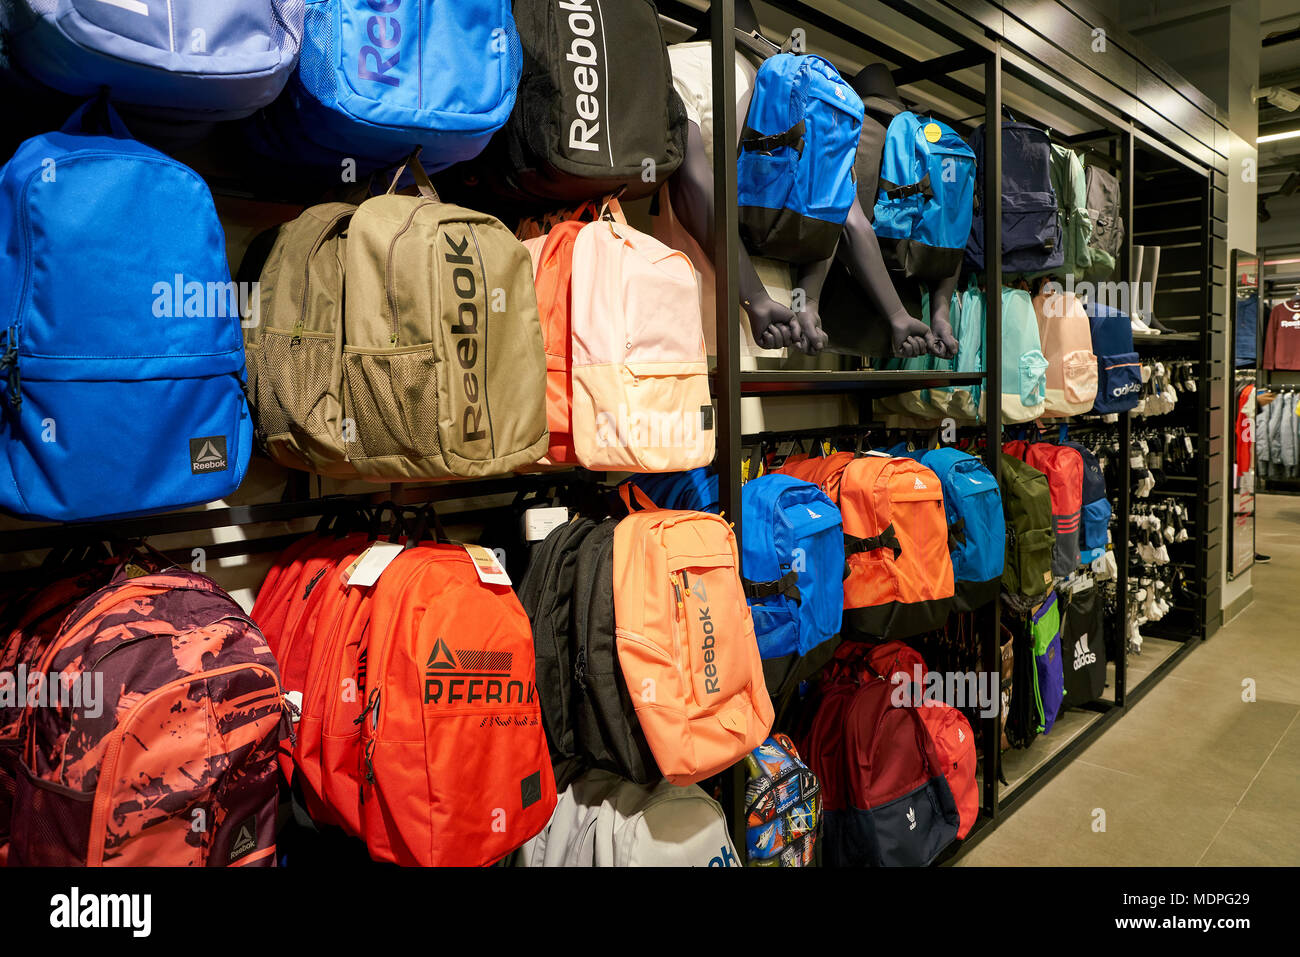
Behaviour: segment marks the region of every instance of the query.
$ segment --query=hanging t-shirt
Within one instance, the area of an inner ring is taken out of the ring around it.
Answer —
[[[1237,393],[1237,414],[1235,426],[1234,487],[1241,491],[1248,492],[1253,491],[1253,480],[1243,482],[1243,478],[1254,472],[1256,393],[1255,384],[1247,384]]]
[[[708,40],[675,44],[668,47],[674,86],[684,105],[688,119],[699,127],[710,167],[713,163],[714,114],[712,82],[712,44]],[[669,246],[687,253],[699,275],[706,346],[710,354],[716,354],[715,274],[711,260],[677,218],[672,208],[669,187],[666,183],[659,195],[658,212],[652,233]],[[769,295],[778,304],[790,308],[794,283],[790,264],[751,256],[754,266]],[[756,66],[741,52],[737,50],[735,78],[738,121],[746,117],[757,71]],[[741,356],[784,358],[786,349],[762,349],[754,340],[746,314],[741,310]]]
[[[1258,300],[1254,295],[1248,298],[1237,300],[1234,320],[1235,354],[1235,368],[1253,368],[1257,362],[1257,340]]]
[[[1277,304],[1270,312],[1266,334],[1264,365],[1265,369],[1291,370],[1300,371],[1300,302],[1290,300]]]

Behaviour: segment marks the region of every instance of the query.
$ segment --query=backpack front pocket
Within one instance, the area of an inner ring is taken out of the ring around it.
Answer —
[[[1048,361],[1040,350],[1034,350],[1022,354],[1019,364],[1019,397],[1023,404],[1030,407],[1038,405],[1045,401],[1047,379]]]
[[[1098,387],[1095,411],[1108,413],[1124,411],[1135,407],[1140,398],[1142,388],[1140,360],[1136,352],[1118,355],[1097,357],[1098,377]]]
[[[1072,404],[1092,406],[1096,398],[1098,389],[1098,370],[1096,357],[1090,350],[1076,350],[1065,355],[1063,359],[1063,389],[1065,401]]]
[[[1003,196],[1002,247],[1004,256],[1009,253],[1020,251],[1044,251],[1050,253],[1060,250],[1061,240],[1058,206],[1052,194],[1031,192]]]

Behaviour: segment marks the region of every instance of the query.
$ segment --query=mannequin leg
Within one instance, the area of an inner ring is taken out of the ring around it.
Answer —
[[[844,231],[837,250],[837,258],[848,267],[855,281],[868,296],[877,313],[884,317],[890,328],[894,356],[908,358],[920,355],[927,351],[926,336],[932,332],[924,323],[908,314],[902,305],[888,273],[876,236],[859,202],[856,198],[846,221]]]

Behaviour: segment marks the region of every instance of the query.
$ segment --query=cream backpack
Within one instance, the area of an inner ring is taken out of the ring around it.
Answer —
[[[711,404],[696,271],[686,255],[628,226],[615,200],[603,207],[601,218],[579,231],[572,258],[572,431],[577,458],[587,469],[636,472],[683,471],[710,464],[715,452],[714,412]]]
[[[1091,326],[1085,310],[1072,292],[1040,293],[1032,299],[1043,353],[1048,360],[1045,407],[1042,414],[1046,416],[1068,416],[1090,412],[1095,403],[1098,383],[1098,370],[1096,357],[1092,351]]]

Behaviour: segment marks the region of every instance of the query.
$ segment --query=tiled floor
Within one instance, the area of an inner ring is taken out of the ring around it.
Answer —
[[[1146,696],[960,861],[960,865],[1300,865],[1300,497],[1264,496],[1260,499],[1256,546],[1274,560],[1253,569],[1254,603],[1211,639],[1192,650]],[[1244,701],[1246,678],[1253,680],[1255,701]]]

